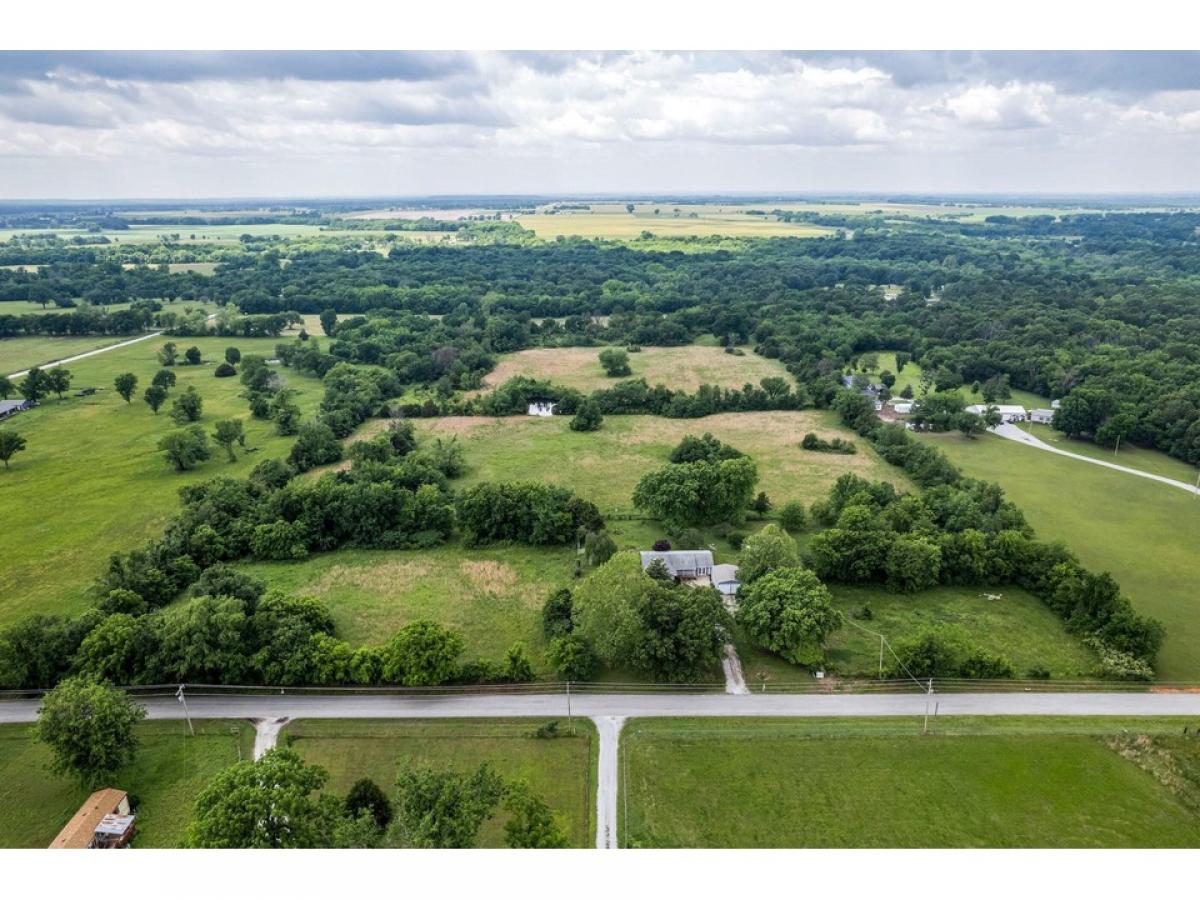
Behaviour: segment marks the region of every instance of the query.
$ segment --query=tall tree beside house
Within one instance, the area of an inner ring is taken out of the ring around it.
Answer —
[[[794,566],[775,569],[761,576],[739,592],[737,619],[758,646],[778,654],[789,662],[799,665],[817,665],[823,660],[825,640],[839,626],[839,619],[829,591],[810,570]]]
[[[17,432],[5,430],[0,430],[0,458],[4,463],[6,469],[10,468],[10,461],[15,454],[26,449],[26,439]]]
[[[50,391],[49,381],[45,372],[38,367],[34,367],[29,370],[19,386],[20,393],[31,403],[36,403],[45,397]]]
[[[114,386],[119,395],[124,399],[127,404],[129,403],[138,383],[138,379],[135,374],[126,372],[119,375],[114,379]]]
[[[52,754],[52,768],[56,773],[74,776],[85,788],[94,788],[111,778],[117,770],[131,761],[138,746],[135,726],[145,715],[145,710],[123,692],[81,677],[73,677],[64,680],[44,696],[34,731],[38,739],[49,746]]]

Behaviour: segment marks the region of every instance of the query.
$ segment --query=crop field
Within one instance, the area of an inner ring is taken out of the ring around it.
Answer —
[[[596,738],[591,721],[576,717],[573,734],[569,732],[564,708],[558,739],[535,739],[531,733],[544,722],[534,719],[503,720],[319,721],[302,720],[288,725],[285,733],[294,740],[293,746],[307,761],[323,765],[331,775],[326,790],[343,795],[359,778],[370,777],[391,796],[397,772],[401,767],[427,767],[472,770],[486,762],[506,779],[523,780],[546,801],[574,848],[592,846],[594,827]],[[486,823],[479,836],[479,847],[503,847],[503,813]]]
[[[1200,762],[1200,739],[1178,737],[1185,722],[1174,720],[934,718],[928,735],[922,735],[920,718],[860,720],[650,719],[629,721],[621,738],[623,787],[628,793],[627,819],[620,825],[621,845],[639,847],[1045,848],[1200,847],[1200,822],[1192,799],[1196,788],[1170,787],[1113,748],[1123,731],[1152,736],[1194,772]]]
[[[517,545],[476,548],[446,547],[423,551],[341,550],[294,562],[260,562],[244,565],[242,569],[293,595],[316,597],[325,603],[333,615],[339,636],[355,644],[383,644],[400,628],[417,619],[431,619],[461,632],[466,644],[466,658],[502,659],[509,646],[522,641],[536,670],[542,672],[545,642],[541,625],[541,606],[554,589],[571,584],[576,556],[574,548],[540,548]]]
[[[542,213],[518,216],[515,221],[544,239],[553,239],[560,236],[572,236],[621,240],[637,238],[647,231],[658,237],[712,236],[745,237],[825,237],[835,233],[835,229],[807,224],[780,222],[769,216],[752,216],[740,209],[680,205],[675,213],[676,206],[663,204],[653,205],[637,204],[632,215],[621,205],[594,204],[591,211],[566,211],[549,215]]]
[[[632,490],[643,473],[667,463],[670,450],[685,436],[708,432],[752,457],[759,466],[759,486],[777,506],[793,498],[808,503],[823,496],[839,475],[850,471],[867,478],[888,480],[900,487],[910,487],[905,477],[839,424],[834,414],[818,411],[779,411],[718,414],[698,419],[672,419],[650,416],[608,416],[598,432],[582,433],[570,431],[567,417],[451,417],[416,421],[419,433],[446,438],[456,436],[466,452],[467,473],[459,482],[464,485],[494,480],[535,480],[567,486],[605,511],[631,509]],[[852,438],[859,446],[855,455],[821,454],[800,449],[799,442],[809,430],[825,438]]]
[[[213,367],[227,346],[238,346],[243,353],[273,353],[275,339],[215,338],[177,338],[181,350],[194,344],[201,349],[206,364],[174,367],[179,382],[158,416],[153,414],[140,396],[159,367],[155,353],[164,340],[151,339],[71,364],[72,390],[62,401],[52,395],[37,408],[10,418],[1,427],[21,433],[28,449],[14,457],[9,471],[0,470],[0,491],[5,507],[4,527],[0,532],[0,625],[30,613],[69,613],[84,607],[88,585],[103,571],[110,553],[134,548],[157,533],[178,507],[177,492],[180,486],[220,475],[243,478],[261,458],[286,455],[293,438],[276,436],[271,423],[252,419],[238,378],[214,378]],[[158,440],[176,427],[168,415],[172,398],[192,384],[205,400],[201,424],[209,433],[219,418],[243,418],[249,451],[237,450],[238,461],[231,464],[217,447],[212,458],[187,473],[175,473],[157,448]],[[281,375],[298,393],[296,400],[306,415],[312,413],[322,393],[319,380],[282,369]],[[113,389],[114,376],[127,371],[139,376],[139,386],[129,405]],[[72,392],[88,385],[101,389],[95,396],[75,397]]]
[[[196,794],[223,768],[251,755],[255,729],[245,721],[197,720],[195,737],[189,736],[183,721],[142,722],[138,727],[140,746],[133,763],[118,772],[112,784],[138,797],[136,848],[175,848],[182,847]],[[50,752],[32,737],[29,725],[0,725],[0,804],[5,809],[6,827],[0,837],[0,848],[46,848],[90,793],[69,778],[49,772]]]
[[[742,356],[726,353],[719,347],[696,344],[682,347],[647,347],[638,352],[628,354],[632,375],[621,378],[608,378],[598,360],[598,355],[604,348],[542,348],[521,351],[502,357],[497,366],[485,379],[485,385],[496,386],[515,376],[543,379],[586,392],[611,386],[622,380],[643,378],[652,386],[662,384],[672,389],[693,392],[702,384],[714,384],[729,388],[740,388],[747,383],[757,384],[765,377],[782,377],[790,384],[794,381],[781,362],[756,355],[747,348]]]
[[[1200,680],[1200,584],[1195,554],[1200,542],[1200,500],[1182,490],[1139,477],[1048,453],[991,435],[970,441],[959,435],[922,435],[943,450],[967,475],[1000,483],[1043,540],[1063,540],[1089,569],[1111,572],[1138,610],[1162,620],[1168,633],[1156,667],[1163,680]]]
[[[986,588],[946,586],[910,594],[892,593],[881,587],[830,585],[836,606],[848,620],[828,639],[826,657],[827,669],[835,675],[874,678],[879,674],[880,642],[876,634],[883,634],[891,645],[932,628],[948,628],[971,647],[1007,658],[1017,678],[1026,678],[1033,667],[1045,667],[1055,679],[1091,678],[1096,666],[1096,656],[1065,630],[1062,620],[1037,598],[1014,586],[1000,585]],[[786,683],[810,680],[809,669],[793,666],[773,654],[757,650],[743,634],[736,640],[748,683]],[[896,660],[886,651],[883,658],[884,676]],[[862,618],[863,608],[870,608],[871,619]],[[1000,594],[1000,600],[988,599],[985,594]]]

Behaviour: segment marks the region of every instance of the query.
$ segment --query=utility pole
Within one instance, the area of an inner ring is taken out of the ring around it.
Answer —
[[[186,702],[185,694],[184,690],[185,686],[180,683],[176,696],[177,700],[182,704],[185,717],[191,736],[194,736],[194,730]]]
[[[573,735],[574,733],[573,722],[571,708],[571,683],[569,679],[566,683],[566,696],[568,717],[569,727]]]
[[[930,698],[933,692],[932,682],[933,680],[931,676],[928,681],[928,686],[926,696],[925,717],[924,721],[923,734],[927,734],[928,732],[929,708]]]
[[[883,676],[884,637],[881,633],[880,638],[879,663],[879,679],[882,680]]]

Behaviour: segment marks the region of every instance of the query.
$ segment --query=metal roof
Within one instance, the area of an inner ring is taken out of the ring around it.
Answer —
[[[642,551],[640,555],[642,567],[646,569],[654,560],[662,560],[667,567],[673,574],[679,571],[695,571],[703,569],[711,569],[713,565],[713,556],[710,550],[695,550],[693,551]]]

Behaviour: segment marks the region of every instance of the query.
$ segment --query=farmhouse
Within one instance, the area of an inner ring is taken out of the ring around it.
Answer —
[[[642,551],[640,555],[643,570],[647,569],[655,560],[661,560],[671,575],[678,581],[701,581],[706,583],[711,581],[714,563],[712,552],[704,549],[694,551]]]
[[[1040,424],[1051,424],[1055,411],[1054,409],[1032,409],[1029,414],[1030,421]]]
[[[1019,405],[999,404],[975,404],[966,406],[966,412],[982,415],[989,410],[994,410],[1001,416],[1001,421],[1005,423],[1026,421],[1027,413],[1025,408]]]
[[[7,418],[20,412],[31,408],[31,403],[27,400],[24,399],[20,400],[0,400],[0,420]]]
[[[131,812],[127,793],[117,789],[107,788],[93,792],[51,843],[49,849],[111,849],[125,847],[133,837],[135,816]]]

